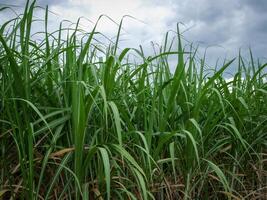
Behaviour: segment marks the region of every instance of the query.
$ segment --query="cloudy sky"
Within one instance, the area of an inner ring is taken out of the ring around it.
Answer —
[[[237,55],[240,47],[245,55],[250,45],[256,58],[266,60],[267,54],[267,0],[163,0],[38,0],[38,4],[43,6],[48,4],[51,12],[56,13],[50,15],[50,28],[53,29],[59,25],[60,20],[67,19],[75,22],[81,16],[88,18],[82,20],[83,28],[90,31],[94,23],[101,14],[106,14],[118,23],[124,15],[131,15],[137,19],[125,18],[122,40],[119,44],[123,47],[127,46],[136,47],[140,44],[144,45],[147,52],[150,53],[149,47],[152,41],[156,43],[161,43],[165,33],[169,30],[175,30],[177,22],[182,22],[181,30],[188,30],[183,34],[185,39],[199,46],[201,52],[208,47],[207,52],[210,63],[214,62],[218,57],[223,58],[225,57],[230,58]],[[107,18],[103,18],[100,23],[99,30],[111,37],[115,36],[118,26]],[[11,3],[20,6],[24,4],[26,0],[15,0]],[[40,8],[34,15],[41,17],[44,13]],[[0,14],[1,20],[11,17],[6,13]],[[10,0],[0,0],[1,4],[10,4]]]

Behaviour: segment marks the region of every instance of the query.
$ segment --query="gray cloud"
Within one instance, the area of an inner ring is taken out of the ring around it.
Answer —
[[[186,27],[180,27],[184,30],[190,27],[190,30],[184,33],[184,37],[188,40],[199,44],[200,53],[203,53],[207,46],[213,45],[218,47],[209,48],[208,53],[208,58],[212,61],[209,63],[214,63],[217,58],[232,57],[237,56],[240,47],[245,51],[251,46],[255,57],[266,58],[267,46],[267,0],[219,0],[221,1],[208,0],[124,0],[131,4],[127,8],[127,4],[115,3],[121,0],[116,0],[108,6],[102,7],[98,1],[94,0],[87,1],[85,0],[39,0],[38,4],[43,6],[47,4],[64,17],[70,17],[71,21],[76,21],[78,15],[82,15],[91,19],[99,17],[97,15],[106,13],[118,20],[119,17],[125,14],[130,14],[146,22],[148,25],[140,25],[139,22],[125,22],[125,28],[130,34],[122,44],[124,46],[138,45],[138,43],[149,44],[151,40],[160,43],[160,38],[163,38],[166,31],[170,29],[176,29],[176,22],[183,22]],[[104,23],[103,28],[108,27],[104,30],[112,32],[117,28],[109,23]],[[15,4],[21,5],[25,4],[25,0],[17,0]],[[0,0],[0,3],[4,3],[8,4],[9,0]],[[146,51],[152,52],[150,49]]]
[[[243,0],[242,3],[242,4],[246,5],[252,9],[253,9],[257,12],[264,12],[265,14],[267,7],[267,1],[265,0]]]
[[[199,41],[203,43],[202,50],[203,50],[209,45],[218,45],[224,47],[221,48],[209,50],[209,58],[215,62],[215,58],[227,56],[232,57],[237,55],[240,47],[245,53],[250,45],[252,49],[255,57],[266,58],[267,46],[267,1],[265,0],[239,0],[235,1],[227,0],[216,1],[206,0],[189,0],[184,3],[180,3],[179,1],[173,1],[177,10],[177,19],[184,22],[188,27],[192,26],[191,30],[184,34],[188,40],[197,42]]]

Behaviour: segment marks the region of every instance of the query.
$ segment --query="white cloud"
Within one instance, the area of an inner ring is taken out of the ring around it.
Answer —
[[[58,13],[61,19],[68,19],[74,22],[76,22],[79,17],[83,16],[96,23],[98,17],[102,14],[107,15],[115,21],[119,23],[124,15],[129,15],[137,19],[128,18],[126,17],[123,24],[123,29],[121,38],[124,42],[121,43],[122,46],[138,47],[139,44],[149,46],[151,41],[160,42],[166,31],[170,28],[166,22],[171,21],[176,21],[176,13],[173,6],[171,4],[161,5],[156,5],[153,1],[143,0],[117,0],[113,1],[103,0],[92,0],[88,1],[84,0],[69,0],[67,3],[61,4],[51,5],[49,9],[53,12]],[[106,18],[103,18],[98,25],[98,30],[111,37],[116,35],[118,28],[118,26]],[[82,24],[90,30],[92,28],[93,24],[85,20],[82,20]]]

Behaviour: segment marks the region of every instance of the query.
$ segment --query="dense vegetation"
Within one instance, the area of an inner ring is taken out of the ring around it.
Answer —
[[[248,62],[241,56],[207,70],[205,58],[196,59],[197,51],[191,46],[184,48],[178,27],[175,41],[167,33],[162,46],[158,47],[155,55],[145,56],[141,47],[137,49],[130,48],[120,49],[118,44],[123,21],[119,24],[117,38],[106,47],[98,39],[97,24],[106,16],[101,16],[91,32],[86,32],[79,28],[79,21],[73,29],[60,23],[59,29],[53,32],[48,32],[48,7],[44,13],[44,32],[32,33],[33,15],[36,8],[35,3],[27,2],[24,13],[2,24],[0,30],[0,195],[0,199],[144,199],[265,199],[267,194],[267,100],[266,63],[255,62],[251,54]],[[231,80],[226,80],[224,73],[230,65],[236,68]],[[177,56],[177,65],[171,67],[170,56]],[[9,7],[2,7],[1,12],[8,11]],[[131,54],[135,54],[135,59],[130,59]],[[39,39],[33,39],[37,34]],[[176,68],[173,73],[170,68]]]

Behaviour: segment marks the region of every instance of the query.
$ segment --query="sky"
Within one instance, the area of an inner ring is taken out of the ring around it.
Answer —
[[[85,17],[80,21],[84,29],[90,31],[97,19],[102,14],[106,14],[117,23],[112,22],[107,18],[103,18],[100,22],[98,30],[104,33],[111,38],[115,36],[118,28],[117,24],[124,15],[128,15],[133,16],[124,18],[123,29],[120,44],[121,47],[138,47],[139,44],[143,45],[147,55],[153,53],[151,46],[151,42],[158,44],[162,44],[165,33],[170,30],[176,30],[177,21],[184,24],[179,26],[183,32],[184,42],[188,41],[193,43],[199,47],[200,57],[206,49],[208,61],[211,65],[216,62],[217,58],[232,58],[238,55],[239,49],[246,55],[250,46],[255,57],[263,60],[267,60],[267,0],[168,0],[39,0],[37,4],[43,6],[48,5],[51,12],[49,24],[51,30],[58,27],[60,20],[67,19],[71,21],[76,22],[79,17]],[[0,0],[0,4],[12,4],[20,6],[24,5],[26,0]],[[37,9],[35,15],[41,18],[44,14],[43,9]],[[3,12],[0,16],[2,20],[11,16]]]

